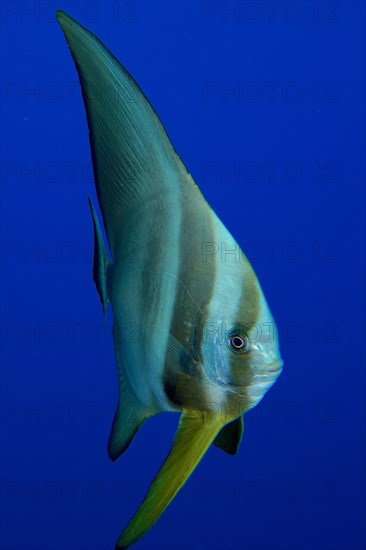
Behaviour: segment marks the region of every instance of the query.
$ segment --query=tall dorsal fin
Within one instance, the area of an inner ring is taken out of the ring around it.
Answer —
[[[126,217],[131,212],[142,204],[146,204],[152,196],[162,196],[178,182],[178,174],[187,172],[171,143],[163,126],[153,108],[133,78],[121,64],[96,36],[64,12],[59,10],[57,17],[67,39],[79,75],[88,121],[90,142],[97,193],[109,244],[115,258],[115,245]]]

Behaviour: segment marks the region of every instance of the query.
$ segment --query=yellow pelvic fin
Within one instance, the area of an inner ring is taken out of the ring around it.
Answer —
[[[144,501],[121,536],[116,546],[116,550],[126,549],[140,539],[156,522],[192,473],[226,421],[221,414],[211,414],[193,411],[184,411],[181,416],[179,425],[171,451],[151,486]]]

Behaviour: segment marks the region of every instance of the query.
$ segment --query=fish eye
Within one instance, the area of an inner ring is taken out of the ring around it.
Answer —
[[[248,347],[248,342],[247,338],[239,334],[234,334],[230,336],[228,341],[230,346],[233,351],[238,352],[243,352],[247,351]]]

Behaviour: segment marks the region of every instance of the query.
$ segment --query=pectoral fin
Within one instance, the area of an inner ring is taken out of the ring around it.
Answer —
[[[151,486],[144,501],[118,541],[116,550],[126,549],[137,541],[152,527],[187,480],[198,464],[221,428],[224,422],[220,414],[210,415],[192,411],[183,411],[172,449],[161,469]]]
[[[89,205],[91,210],[94,230],[94,250],[93,273],[93,279],[95,283],[103,308],[104,315],[106,316],[109,303],[107,284],[108,269],[110,265],[108,254],[106,248],[96,212],[94,207],[90,198],[89,199]]]
[[[241,416],[234,420],[222,428],[220,432],[217,436],[214,442],[215,445],[227,453],[233,455],[237,453],[243,435],[244,427],[244,423],[243,416]]]

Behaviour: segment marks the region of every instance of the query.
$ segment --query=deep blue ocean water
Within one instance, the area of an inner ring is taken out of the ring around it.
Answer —
[[[251,259],[278,325],[285,370],[258,406],[246,415],[245,434],[239,453],[234,458],[213,447],[161,519],[136,548],[160,550],[360,550],[365,548],[365,122],[365,3],[361,1],[208,2],[102,1],[50,2],[1,2],[1,276],[1,550],[110,550],[136,508],[170,448],[179,416],[172,414],[156,416],[145,425],[128,451],[116,464],[108,460],[107,442],[117,399],[117,385],[110,316],[105,334],[101,306],[92,279],[92,225],[86,197],[95,195],[85,113],[74,65],[55,15],[55,7],[63,8],[98,35],[135,77],[159,113],[178,152],[217,213]]]

